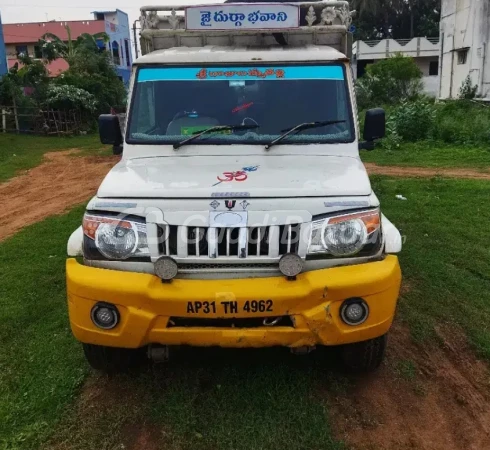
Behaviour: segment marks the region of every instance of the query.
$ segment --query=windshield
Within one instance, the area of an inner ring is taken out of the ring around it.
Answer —
[[[191,136],[209,128],[221,125],[231,127],[204,134],[193,140],[191,144],[268,144],[289,129],[305,122],[325,122],[326,125],[301,130],[282,139],[279,144],[353,142],[354,133],[344,65],[315,65],[287,66],[271,65],[262,67],[248,67],[230,66],[217,68],[211,67],[145,67],[138,70],[134,87],[134,95],[129,120],[127,139],[128,143],[155,144],[176,144]],[[248,129],[230,129],[237,125],[257,125]]]

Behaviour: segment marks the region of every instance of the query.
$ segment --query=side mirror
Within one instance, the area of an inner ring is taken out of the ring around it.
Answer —
[[[113,145],[113,154],[122,154],[122,146],[123,140],[118,116],[110,114],[99,115],[98,125],[99,123],[99,132],[101,143],[108,145]]]
[[[384,137],[386,132],[386,123],[385,112],[382,108],[369,109],[371,110],[366,111],[365,121],[363,134],[363,138],[365,142],[361,144],[360,148],[363,148],[371,150],[375,147],[372,144],[375,140],[380,139]],[[371,143],[371,146],[367,144]]]

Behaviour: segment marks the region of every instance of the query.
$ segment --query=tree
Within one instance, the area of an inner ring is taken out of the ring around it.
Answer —
[[[368,40],[389,38],[400,39],[407,39],[418,36],[435,37],[439,36],[439,22],[441,7],[441,0],[350,0],[351,8],[357,10],[358,14],[354,21],[357,29],[355,35],[356,39]]]
[[[397,54],[397,55],[367,66],[365,76],[361,78],[357,81],[356,87],[358,94],[358,102],[361,108],[365,108],[378,105],[396,104],[406,100],[413,100],[418,97],[422,90],[422,73],[412,58]]]
[[[65,42],[55,35],[50,33],[45,34],[39,42],[46,60],[51,61],[61,58],[66,59],[69,65],[69,69],[60,75],[54,82],[60,86],[64,85],[84,90],[94,96],[97,102],[97,113],[109,112],[110,107],[124,105],[126,96],[126,91],[123,83],[118,77],[109,52],[99,48],[97,42],[101,40],[106,43],[110,40],[106,33],[99,33],[92,35],[85,33],[79,36],[76,40],[72,40],[70,28],[66,27],[69,41]]]
[[[49,76],[44,62],[43,61],[31,58],[28,54],[21,54],[18,58],[23,67],[18,69],[17,75],[19,79],[19,85],[25,88],[27,87],[31,88],[30,98],[33,102],[38,104],[42,103],[45,97],[47,88],[49,84]]]
[[[97,103],[97,113],[109,112],[111,107],[124,105],[126,97],[126,90],[123,83],[118,76],[116,72],[109,53],[105,51],[95,53],[91,50],[85,49],[78,52],[71,58],[69,69],[58,77],[55,82],[60,85],[70,85],[84,90],[95,96]]]
[[[86,33],[81,34],[76,40],[72,40],[70,26],[65,27],[69,39],[66,42],[60,39],[57,35],[50,33],[44,34],[39,41],[39,45],[43,50],[43,54],[46,60],[51,61],[60,58],[67,59],[68,63],[81,52],[87,50],[94,52],[94,53],[99,51],[97,41],[109,42],[109,37],[105,32],[97,33],[93,35]]]
[[[9,71],[8,73],[4,75],[0,81],[0,104],[7,106],[15,106],[22,97],[22,87],[20,78],[18,74],[18,63],[16,63]]]
[[[17,104],[25,99],[21,88],[29,87],[34,88],[34,97],[37,99],[42,98],[49,82],[48,73],[45,66],[42,61],[32,59],[28,54],[21,54],[17,57],[19,61],[13,66],[0,82],[0,103],[6,105]]]
[[[19,107],[30,107],[35,106],[34,101],[23,94],[23,87],[32,85],[38,83],[44,85],[45,77],[46,73],[43,64],[38,62],[34,63],[27,55],[20,55],[20,58],[25,65],[19,69],[19,63],[16,63],[9,71],[9,72],[0,79],[0,104],[7,106],[11,106],[15,123],[15,130],[20,131],[18,111]]]

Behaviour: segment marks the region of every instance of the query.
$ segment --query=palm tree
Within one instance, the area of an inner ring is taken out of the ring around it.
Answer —
[[[39,44],[43,50],[44,57],[49,61],[60,58],[65,58],[68,62],[79,54],[85,50],[91,50],[95,52],[99,51],[97,41],[103,41],[105,45],[110,39],[106,32],[97,33],[92,35],[88,33],[82,33],[76,40],[72,40],[70,26],[65,27],[69,39],[66,42],[53,33],[47,33],[42,36],[39,42]]]

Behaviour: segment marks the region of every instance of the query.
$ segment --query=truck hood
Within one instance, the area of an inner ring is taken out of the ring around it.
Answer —
[[[360,159],[349,156],[267,155],[268,156],[248,155],[239,157],[233,156],[152,157],[123,160],[112,169],[101,184],[98,193],[98,198],[207,198],[223,196],[230,197],[269,197],[362,196],[371,194],[371,187],[367,173]]]

